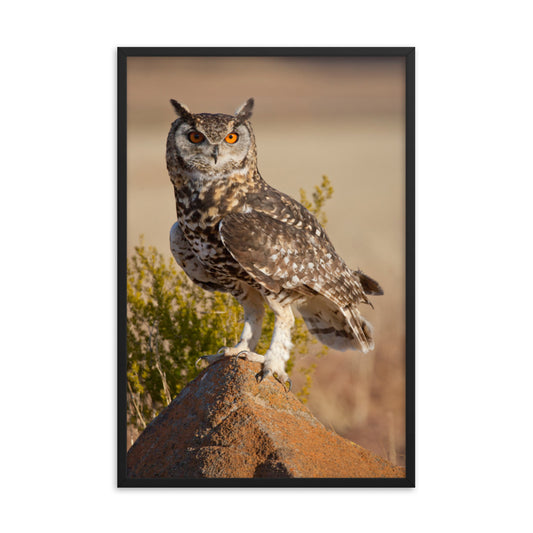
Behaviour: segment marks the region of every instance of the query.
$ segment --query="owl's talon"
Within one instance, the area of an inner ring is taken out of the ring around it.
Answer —
[[[202,361],[207,361],[208,365],[210,365],[223,359],[225,356],[224,352],[220,350],[225,350],[225,348],[220,349],[216,354],[200,356],[196,361],[195,363],[195,367],[198,368],[198,364]]]
[[[287,383],[283,383],[283,385],[287,392],[290,392],[292,388],[292,382],[289,377],[286,382]],[[286,388],[286,384],[287,386],[289,388]]]
[[[271,369],[266,368],[256,374],[255,376],[257,383],[261,383],[267,376],[272,376],[282,385],[286,392],[290,392],[292,388],[292,382],[287,375],[280,377],[277,373],[273,373]]]
[[[275,379],[281,384],[286,392],[290,392],[292,387],[292,382],[288,376],[282,376],[280,377],[277,373],[275,374],[274,375]],[[284,382],[283,377],[286,377],[285,381]]]
[[[261,383],[264,379],[273,374],[271,370],[267,368],[263,368],[263,370],[262,370],[255,375],[257,383]]]
[[[240,358],[245,359],[252,362],[258,362],[263,363],[265,357],[249,350],[242,350],[238,351],[235,348],[221,347],[216,354],[210,355],[205,355],[196,360],[195,367],[198,368],[201,361],[206,361],[210,365],[214,363],[222,360],[226,358]]]

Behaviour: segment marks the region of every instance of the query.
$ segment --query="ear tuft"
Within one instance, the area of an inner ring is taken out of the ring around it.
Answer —
[[[240,122],[243,122],[247,120],[252,116],[252,112],[254,104],[254,98],[250,98],[240,107],[239,107],[235,113],[235,115]]]
[[[179,117],[183,119],[188,119],[192,118],[191,114],[189,110],[185,105],[181,104],[175,100],[171,98],[170,102],[173,106],[178,116]]]

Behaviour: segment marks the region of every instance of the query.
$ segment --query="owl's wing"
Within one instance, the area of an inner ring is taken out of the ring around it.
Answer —
[[[360,280],[338,255],[329,240],[313,232],[276,219],[264,213],[252,211],[248,213],[233,213],[223,218],[219,227],[221,238],[224,245],[239,264],[258,282],[271,291],[277,293],[284,289],[292,290],[306,294],[321,294],[340,306],[344,306],[368,301]]]
[[[315,233],[276,219],[262,212],[253,211],[246,213],[232,213],[221,220],[219,230],[223,244],[245,271],[268,290],[278,294],[284,290],[299,293],[305,297],[299,308],[311,332],[328,345],[340,349],[359,349],[364,352],[373,349],[372,330],[370,324],[359,314],[358,303],[362,302],[369,303],[360,279],[356,272],[351,270],[337,254],[329,240]]]

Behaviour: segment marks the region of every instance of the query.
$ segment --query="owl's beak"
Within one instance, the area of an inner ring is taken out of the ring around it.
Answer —
[[[213,156],[215,164],[217,163],[219,147],[218,145],[215,145],[213,152]]]

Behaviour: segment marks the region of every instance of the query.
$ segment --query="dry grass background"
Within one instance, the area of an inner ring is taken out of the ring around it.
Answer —
[[[300,356],[299,365],[317,364],[308,406],[327,427],[400,465],[405,464],[405,394],[404,193],[405,174],[404,149],[404,59],[240,58],[128,58],[128,250],[130,254],[143,233],[145,242],[168,254],[168,230],[175,220],[174,197],[165,166],[165,143],[169,127],[175,116],[168,99],[173,98],[187,105],[194,112],[232,112],[251,95],[256,101],[252,122],[258,147],[259,171],[270,184],[298,199],[300,187],[310,192],[325,173],[330,179],[336,192],[325,208],[328,218],[327,231],[337,249],[350,266],[360,268],[381,283],[386,295],[373,298],[375,309],[365,308],[364,313],[375,326],[376,350],[368,354],[329,351],[327,356],[317,359],[312,355]],[[295,388],[303,381],[295,378]]]

